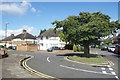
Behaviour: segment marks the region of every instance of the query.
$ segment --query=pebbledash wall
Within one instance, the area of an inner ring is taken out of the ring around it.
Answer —
[[[38,50],[38,46],[37,45],[33,45],[29,46],[30,45],[25,46],[21,45],[18,45],[17,48],[18,51],[37,51]]]
[[[39,45],[38,50],[47,50],[47,49],[52,47],[55,46],[62,48],[64,47],[66,43],[65,42],[61,42],[63,41],[58,37],[47,37],[43,36],[45,37],[39,37],[38,39],[38,43]]]

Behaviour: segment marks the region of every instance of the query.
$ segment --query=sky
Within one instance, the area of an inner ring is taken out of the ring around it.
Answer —
[[[40,32],[40,30],[45,29],[53,28],[54,27],[51,23],[56,20],[60,20],[59,21],[63,20],[69,16],[74,15],[78,15],[80,11],[81,12],[88,12],[92,13],[95,12],[100,11],[104,14],[109,15],[111,17],[111,21],[118,20],[118,2],[31,2],[23,1],[21,2],[4,2],[1,4],[0,5],[0,10],[2,13],[2,28],[0,30],[0,39],[4,38],[5,34],[5,23],[7,22],[10,24],[7,24],[7,35],[15,34],[16,35],[21,33],[23,29],[24,29],[28,30],[26,31],[34,35],[38,36]]]

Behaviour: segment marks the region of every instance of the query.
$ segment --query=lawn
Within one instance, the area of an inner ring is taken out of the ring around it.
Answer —
[[[83,53],[82,55],[81,53],[80,55],[68,56],[68,58],[76,61],[87,63],[99,64],[100,63],[108,63],[107,60],[105,60],[102,56],[93,54],[90,55],[90,58],[84,57]]]

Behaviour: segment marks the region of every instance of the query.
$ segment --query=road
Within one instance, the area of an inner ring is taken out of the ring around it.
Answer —
[[[33,69],[37,71],[45,74],[51,76],[58,78],[77,78],[75,79],[80,78],[98,78],[107,80],[108,77],[109,79],[110,80],[111,77],[112,80],[116,80],[118,76],[118,56],[115,54],[105,51],[101,51],[98,49],[92,49],[97,52],[98,52],[98,54],[102,55],[106,58],[112,61],[115,65],[111,67],[112,66],[104,67],[100,67],[89,65],[76,63],[65,60],[64,57],[68,55],[71,55],[71,53],[53,53],[41,52],[37,53],[39,52],[33,53],[35,52],[31,52],[9,51],[9,53],[17,54],[32,55],[34,56],[34,58],[28,61],[27,60],[27,65]]]

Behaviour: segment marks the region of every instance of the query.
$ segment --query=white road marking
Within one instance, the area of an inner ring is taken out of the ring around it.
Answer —
[[[117,78],[119,80],[118,76],[115,76],[115,78]]]
[[[107,74],[107,72],[106,71],[102,71],[103,74]]]
[[[109,68],[112,66],[108,65]]]
[[[114,75],[116,75],[116,73],[114,72],[110,72]]]
[[[47,61],[50,62],[49,57],[47,57]]]
[[[108,69],[112,71],[114,69],[110,68]]]
[[[105,68],[100,68],[103,70],[105,70]]]
[[[64,67],[70,69],[81,71],[93,73],[106,74],[111,75],[113,74],[108,73],[104,73],[100,72],[92,71],[81,69],[79,69],[75,68],[62,65],[60,65],[60,67]]]

